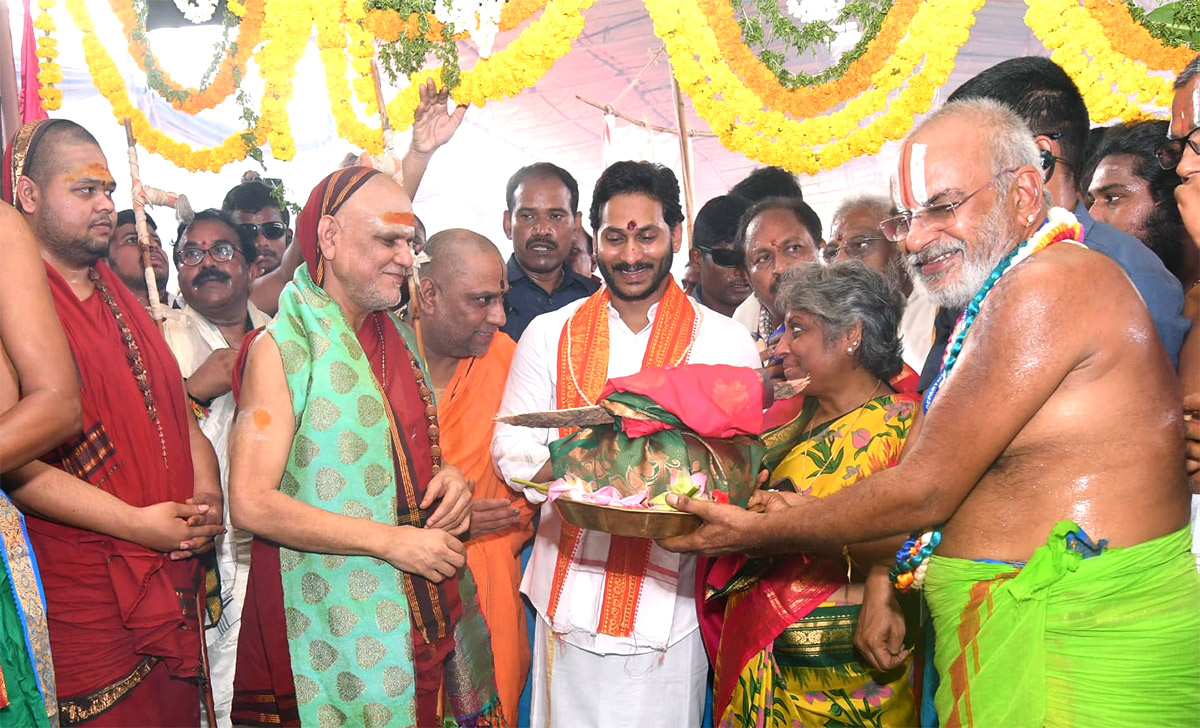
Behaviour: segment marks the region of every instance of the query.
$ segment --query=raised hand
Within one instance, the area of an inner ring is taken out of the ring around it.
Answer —
[[[453,112],[448,111],[449,90],[445,88],[439,91],[433,79],[429,79],[418,87],[420,101],[415,113],[412,131],[411,150],[420,154],[431,154],[451,139],[461,124],[466,112],[466,106],[459,104]]]

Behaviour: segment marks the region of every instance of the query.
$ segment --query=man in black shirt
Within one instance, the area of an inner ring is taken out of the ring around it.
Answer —
[[[579,274],[568,263],[573,237],[581,218],[578,208],[579,195],[577,182],[566,170],[549,163],[538,163],[521,168],[511,177],[506,188],[506,209],[503,219],[504,233],[512,241],[514,252],[507,265],[509,289],[505,297],[507,321],[502,330],[516,341],[534,317],[590,295],[599,288],[599,282]]]

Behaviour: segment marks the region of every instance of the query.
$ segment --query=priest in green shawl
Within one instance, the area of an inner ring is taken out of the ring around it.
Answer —
[[[297,237],[306,264],[282,292],[277,320],[243,345],[244,373],[235,386],[240,408],[231,440],[230,504],[234,524],[255,534],[234,688],[233,722],[248,725],[442,726],[444,719],[465,727],[504,724],[496,694],[487,634],[459,538],[469,527],[471,491],[461,472],[441,460],[436,405],[414,333],[393,315],[413,261],[410,247],[415,223],[409,200],[396,182],[369,168],[349,167],[331,174],[314,189],[298,221]]]

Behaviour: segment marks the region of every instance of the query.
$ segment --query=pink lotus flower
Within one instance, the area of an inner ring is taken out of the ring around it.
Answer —
[[[891,688],[886,685],[880,685],[874,681],[869,682],[860,689],[851,694],[852,699],[862,700],[867,704],[873,707],[880,707],[884,700],[893,696],[893,692]]]
[[[851,436],[851,440],[853,447],[857,449],[865,447],[871,440],[871,434],[866,428],[860,428],[853,432]]]

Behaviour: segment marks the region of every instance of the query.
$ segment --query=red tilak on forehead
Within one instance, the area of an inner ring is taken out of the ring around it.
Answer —
[[[913,191],[911,187],[911,173],[910,169],[911,159],[911,142],[902,147],[899,165],[899,182],[901,198],[901,202],[906,206],[913,198]],[[918,199],[917,204],[921,203]]]
[[[386,212],[381,215],[381,219],[384,223],[391,224],[398,224],[411,227],[415,227],[415,217],[413,213],[409,212]]]
[[[632,219],[627,222],[626,230],[631,232],[637,229],[637,224],[635,220]]]

